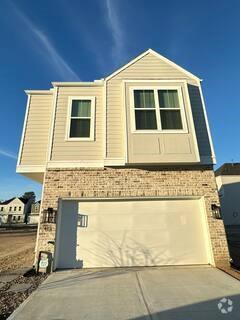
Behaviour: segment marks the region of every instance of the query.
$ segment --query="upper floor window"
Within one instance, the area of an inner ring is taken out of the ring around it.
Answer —
[[[14,211],[18,210],[17,209],[16,205],[14,208]]]
[[[152,90],[134,90],[134,97],[135,117],[135,121],[136,129],[139,130],[157,129],[157,122],[155,108],[154,91]]]
[[[160,113],[161,124],[161,128],[164,129],[183,129],[182,121],[181,117],[179,99],[177,90],[158,90],[158,97]]]
[[[12,207],[9,207],[9,211],[12,211]]]
[[[5,210],[4,209],[4,207],[1,207],[1,211]]]
[[[94,140],[95,104],[95,97],[69,97],[69,111],[67,131],[67,140]]]
[[[186,122],[182,97],[181,88],[161,88],[155,87],[150,89],[146,88],[133,89],[133,99],[135,124],[135,130],[148,131],[165,131],[169,132],[182,131],[186,131]]]
[[[20,205],[18,209],[19,209],[19,211],[21,211],[21,210],[22,209]]]

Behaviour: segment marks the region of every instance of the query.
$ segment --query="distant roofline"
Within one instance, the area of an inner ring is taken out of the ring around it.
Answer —
[[[215,171],[215,176],[228,175],[240,175],[240,163],[236,162],[234,163],[225,163],[216,170]]]
[[[22,197],[13,197],[9,199],[2,202],[0,202],[0,205],[6,205],[12,202],[13,200],[18,199],[23,203],[25,204],[28,202],[23,200],[26,200]]]

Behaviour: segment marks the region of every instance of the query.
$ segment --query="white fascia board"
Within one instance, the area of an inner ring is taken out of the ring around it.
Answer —
[[[82,160],[78,161],[49,161],[47,164],[47,168],[103,168],[104,166],[104,162],[101,160]]]
[[[149,53],[149,50],[146,51],[139,55],[128,63],[124,65],[105,78],[105,81],[107,81],[122,71],[142,58]]]
[[[53,138],[54,128],[56,112],[57,103],[58,95],[58,87],[54,87],[56,88],[53,88],[53,99],[51,107],[52,107],[51,117],[50,126],[49,136],[48,143],[47,152],[47,156],[46,161],[48,161],[52,158],[51,157],[53,142]]]
[[[46,166],[44,165],[18,165],[16,169],[16,172],[19,173],[36,173],[45,172],[46,168]]]
[[[107,81],[119,73],[145,56],[150,53],[154,55],[161,60],[165,62],[175,68],[186,74],[186,76],[191,78],[195,80],[196,81],[200,81],[202,80],[198,77],[189,72],[172,61],[161,55],[155,51],[151,49],[146,50],[146,51],[139,55],[128,63],[123,66],[105,78],[106,82]]]
[[[28,95],[26,108],[25,113],[23,127],[22,132],[20,145],[19,149],[17,163],[17,167],[20,164],[22,155],[23,147],[24,140],[25,136],[27,121],[29,112],[30,103],[31,99],[30,95]]]
[[[92,86],[94,87],[99,86],[103,86],[104,82],[103,80],[97,80],[99,81],[91,82],[52,82],[53,87],[77,87]]]
[[[126,163],[125,158],[105,158],[104,161],[104,166],[125,166]]]
[[[25,93],[28,95],[52,95],[53,93],[51,89],[47,90],[25,90]]]
[[[189,77],[197,81],[201,81],[203,79],[201,79],[190,72],[186,70],[177,64],[160,54],[155,51],[151,49],[148,50],[148,51],[157,57],[161,60],[165,62],[175,68],[187,75]]]

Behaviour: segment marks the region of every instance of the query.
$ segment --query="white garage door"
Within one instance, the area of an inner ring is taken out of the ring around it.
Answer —
[[[67,200],[62,202],[62,207],[57,229],[56,268],[67,268],[82,267],[86,268],[97,267],[142,266],[206,264],[210,262],[208,254],[209,248],[206,224],[201,200],[166,200],[124,201],[112,201],[80,202]]]

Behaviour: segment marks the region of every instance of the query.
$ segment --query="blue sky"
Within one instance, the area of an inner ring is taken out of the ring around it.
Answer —
[[[0,0],[0,37],[1,41],[0,54],[0,95],[1,99],[0,114],[0,200],[32,190],[40,197],[40,185],[15,173],[16,160],[21,134],[26,103],[25,89],[49,89],[51,81],[89,81],[103,77],[148,48],[152,48],[203,79],[202,85],[217,157],[218,166],[225,162],[240,161],[240,76],[240,37],[240,21],[239,17],[240,2],[232,0],[203,1],[116,0],[91,0],[87,1],[73,0],[32,1],[28,0]]]

